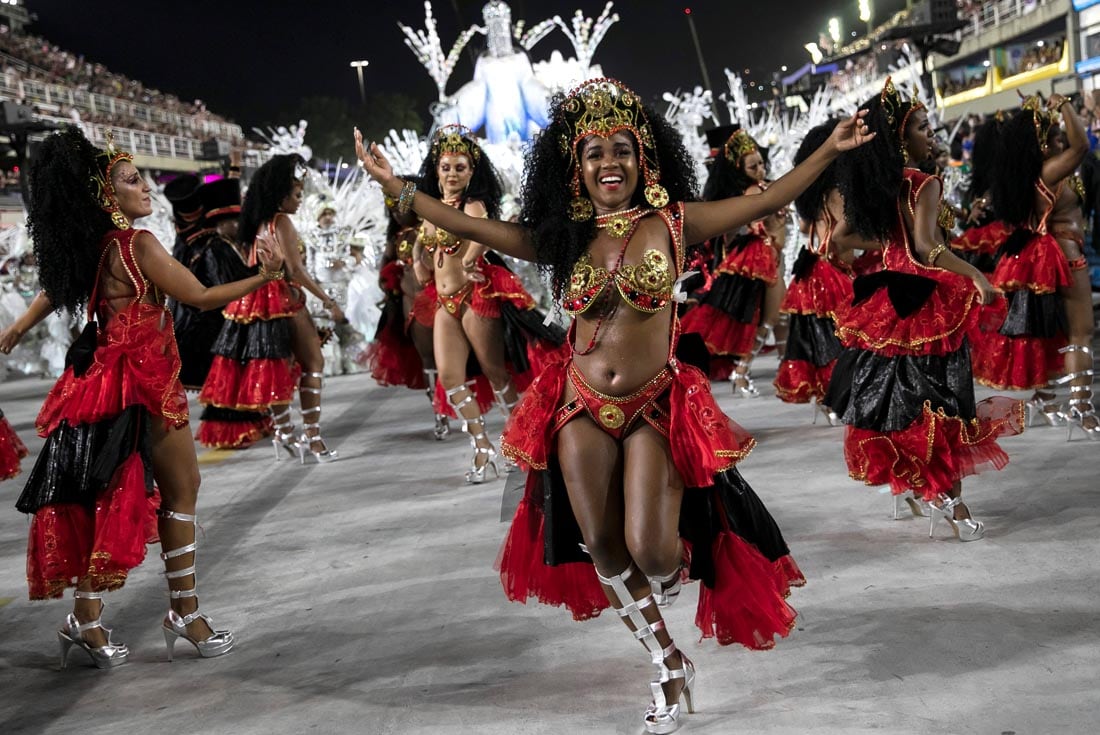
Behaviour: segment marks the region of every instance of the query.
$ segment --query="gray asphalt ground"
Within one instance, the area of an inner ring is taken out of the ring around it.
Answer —
[[[324,397],[324,431],[342,458],[331,465],[274,463],[270,444],[235,453],[199,451],[201,466],[199,584],[203,611],[237,634],[238,648],[220,659],[201,660],[183,643],[169,664],[160,629],[167,601],[156,548],[108,603],[104,619],[131,648],[131,662],[113,671],[96,671],[80,651],[72,651],[69,670],[58,671],[56,632],[71,602],[28,602],[24,577],[27,518],[13,510],[21,479],[0,484],[0,488],[0,733],[187,733],[253,735],[292,733],[640,733],[651,669],[647,656],[613,614],[576,624],[564,610],[506,602],[492,566],[507,527],[500,520],[504,480],[470,488],[461,479],[471,451],[463,435],[435,443],[426,400],[420,392],[379,388],[363,375],[328,380]],[[964,491],[974,515],[987,523],[986,539],[965,545],[952,540],[943,526],[930,541],[926,520],[892,521],[890,496],[848,480],[841,450],[843,429],[811,424],[811,408],[781,404],[769,385],[776,361],[764,357],[756,370],[764,395],[754,400],[733,399],[726,384],[715,387],[723,408],[758,437],[759,446],[740,468],[779,521],[809,584],[790,599],[801,614],[797,629],[772,652],[753,652],[698,642],[693,584],[667,614],[670,629],[698,667],[696,714],[686,717],[683,733],[879,733],[1082,734],[1100,731],[1100,442],[1066,441],[1065,429],[1037,428],[1003,442],[1013,461],[1004,471],[970,478]],[[32,450],[28,471],[42,442],[33,435],[33,418],[51,382],[26,378],[0,384],[0,406]]]

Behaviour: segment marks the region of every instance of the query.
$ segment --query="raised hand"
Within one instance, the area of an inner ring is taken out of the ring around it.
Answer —
[[[358,128],[354,128],[354,134],[356,154],[363,168],[371,178],[384,186],[395,178],[392,167],[386,159],[377,145],[372,143],[368,146],[364,144],[361,132]]]
[[[854,149],[872,140],[876,134],[870,131],[864,120],[868,112],[867,110],[860,110],[850,118],[837,125],[830,137],[832,143],[836,151],[842,152]]]

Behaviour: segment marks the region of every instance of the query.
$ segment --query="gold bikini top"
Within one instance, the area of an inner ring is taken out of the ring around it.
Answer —
[[[446,230],[436,227],[432,233],[426,232],[426,226],[423,222],[419,227],[418,234],[421,245],[428,253],[434,255],[439,248],[447,255],[454,256],[462,246],[462,240]]]

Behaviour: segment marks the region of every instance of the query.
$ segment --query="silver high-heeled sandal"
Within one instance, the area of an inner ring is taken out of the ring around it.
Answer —
[[[129,648],[123,644],[111,642],[111,630],[102,625],[101,617],[104,606],[102,593],[74,590],[74,599],[100,600],[100,607],[95,619],[86,623],[80,623],[72,612],[68,615],[63,628],[57,632],[60,650],[60,669],[67,668],[68,653],[74,645],[88,654],[97,669],[109,669],[125,663],[129,654]],[[92,647],[83,637],[83,632],[100,627],[105,633],[107,641],[104,646]]]
[[[816,397],[811,401],[813,408],[813,415],[812,424],[816,425],[819,412],[824,417],[829,426],[839,426],[841,423],[839,416],[830,408],[822,403]]]
[[[500,473],[496,463],[497,453],[485,432],[485,425],[483,416],[479,413],[477,417],[467,418],[463,412],[465,407],[475,402],[475,395],[472,385],[468,383],[446,391],[447,398],[453,407],[457,415],[463,419],[462,430],[469,435],[474,452],[470,469],[465,472],[465,483],[470,484],[481,484],[486,481],[488,468],[492,469],[495,478],[499,479]],[[486,458],[485,462],[479,465],[477,460],[483,454]],[[457,395],[463,391],[467,391],[464,398],[456,399]],[[474,423],[479,428],[475,433],[471,428]],[[481,442],[489,445],[482,447]]]
[[[672,573],[663,577],[648,577],[654,599],[658,607],[667,607],[672,605],[676,600],[681,592],[683,579],[683,566],[679,565]]]
[[[921,503],[911,493],[893,494],[893,521],[906,520],[911,517],[917,517],[921,518],[926,517]],[[908,506],[908,514],[902,508],[902,501]]]
[[[954,514],[955,507],[961,503],[961,498],[951,498],[941,493],[938,498],[942,504],[928,503],[931,518],[930,523],[929,537],[933,538],[936,522],[941,517],[947,521],[957,539],[961,542],[966,542],[980,540],[984,535],[984,524],[971,518],[955,519]]]
[[[295,444],[300,462],[304,466],[307,455],[313,456],[319,464],[335,461],[338,457],[338,452],[328,449],[320,433],[320,425],[318,421],[309,422],[306,417],[310,415],[319,415],[322,408],[318,405],[309,409],[303,408],[300,411],[303,423],[303,431]],[[315,388],[299,384],[299,394],[306,393],[318,396],[318,404],[324,383],[324,374],[319,372],[307,372],[302,374],[301,378],[317,379],[321,385]],[[314,444],[319,444],[324,448],[320,451],[312,449]],[[309,435],[309,430],[316,430],[317,434]]]
[[[679,718],[681,713],[679,699],[683,696],[689,713],[694,713],[693,698],[693,688],[696,671],[690,659],[671,642],[667,647],[662,647],[654,634],[666,627],[662,618],[650,624],[641,611],[652,605],[657,604],[652,593],[636,601],[625,584],[636,568],[632,562],[621,574],[605,577],[596,572],[599,581],[613,590],[621,606],[612,608],[621,618],[628,619],[634,628],[634,637],[646,648],[656,669],[656,678],[649,683],[653,700],[643,715],[643,723],[647,733],[662,735],[675,732],[680,726]],[[684,679],[684,684],[675,702],[669,704],[664,692],[664,685],[675,679]],[[665,661],[676,653],[680,655],[682,663],[679,669],[670,669]]]
[[[1025,403],[1025,421],[1027,427],[1032,427],[1039,419],[1053,427],[1065,426],[1067,422],[1067,416],[1060,409],[1056,401],[1057,396],[1052,393],[1045,393],[1041,391],[1036,391]]]
[[[212,658],[226,654],[233,648],[235,641],[232,632],[225,630],[216,630],[210,617],[196,610],[183,616],[170,607],[162,630],[168,651],[168,660],[172,662],[176,640],[182,639],[193,645],[202,658]],[[197,528],[196,515],[158,509],[157,514],[160,518],[176,521],[190,523],[192,528],[192,543],[159,554],[165,562],[188,553],[194,553],[191,566],[178,570],[165,572],[166,579],[173,580],[189,577],[196,578],[197,546],[195,532]],[[187,626],[197,619],[202,619],[212,631],[211,635],[201,640],[197,640],[188,635]],[[197,584],[194,580],[190,589],[176,590],[169,587],[169,595],[172,600],[197,597]]]
[[[276,462],[281,461],[284,451],[294,457],[295,451],[296,436],[291,418],[291,412],[289,404],[282,407],[283,411],[277,414],[273,412],[272,416],[274,433],[272,439]]]
[[[748,399],[759,397],[759,390],[756,388],[753,380],[748,372],[743,373],[737,372],[736,366],[734,371],[730,376],[731,387],[734,397]]]
[[[425,368],[424,373],[427,385],[425,392],[429,402],[432,406],[434,417],[433,437],[437,441],[442,441],[449,435],[450,431],[449,421],[447,416],[435,412],[435,390],[437,379],[437,370]]]
[[[1065,416],[1068,427],[1067,441],[1071,441],[1075,429],[1079,430],[1090,440],[1100,440],[1100,418],[1097,414],[1092,402],[1093,395],[1092,386],[1095,370],[1091,368],[1065,375],[1057,380],[1055,384],[1070,384],[1070,395]],[[1063,354],[1071,352],[1080,352],[1092,359],[1092,352],[1089,346],[1071,344],[1059,350]],[[1086,377],[1090,379],[1088,385],[1072,385],[1072,381]]]

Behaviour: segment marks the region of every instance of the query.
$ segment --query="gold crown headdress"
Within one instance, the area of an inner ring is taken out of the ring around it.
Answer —
[[[1059,123],[1058,113],[1047,109],[1042,98],[1038,93],[1024,98],[1021,106],[1022,110],[1031,111],[1037,140],[1041,150],[1045,154],[1050,146],[1048,141],[1050,130]]]
[[[591,218],[594,212],[591,201],[580,195],[580,164],[577,154],[577,147],[587,136],[594,135],[606,138],[625,130],[632,133],[639,147],[638,158],[645,185],[644,194],[647,202],[656,209],[668,205],[668,192],[660,183],[660,172],[657,151],[650,124],[638,96],[619,81],[607,78],[598,78],[584,82],[569,93],[560,108],[567,130],[559,139],[562,154],[569,157],[572,172],[571,187],[573,195],[569,215],[575,221],[584,221]]]
[[[474,165],[478,164],[481,154],[481,148],[473,141],[472,131],[461,125],[451,124],[439,128],[434,135],[430,151],[431,159],[436,164],[443,155],[466,155]]]
[[[724,145],[724,154],[727,160],[737,165],[746,156],[752,153],[759,151],[759,146],[747,131],[740,129],[733,133]]]
[[[116,147],[113,140],[113,133],[109,130],[106,135],[106,147],[96,155],[96,166],[90,181],[92,194],[98,206],[110,216],[113,224],[120,230],[128,229],[131,225],[129,221],[119,208],[112,176],[113,168],[122,161],[133,162],[133,155]]]
[[[880,100],[887,122],[897,139],[897,143],[904,153],[904,136],[909,117],[916,111],[926,109],[923,103],[918,100],[905,100],[892,82],[892,78],[888,76],[880,96]]]

